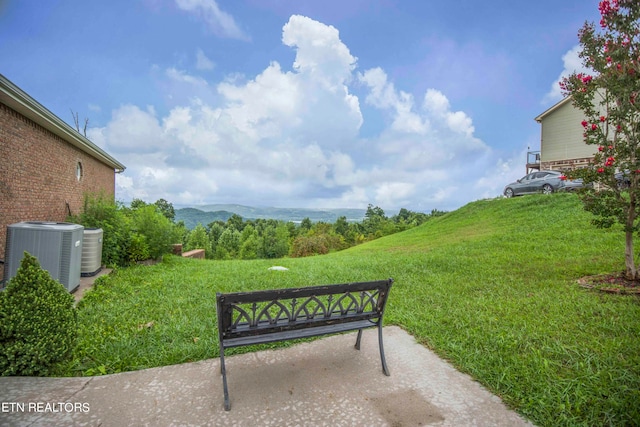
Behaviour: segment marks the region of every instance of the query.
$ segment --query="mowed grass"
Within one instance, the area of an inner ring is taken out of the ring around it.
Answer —
[[[502,398],[504,402],[538,425],[640,425],[640,299],[634,296],[609,295],[583,289],[574,282],[582,276],[623,270],[624,237],[620,229],[602,230],[592,226],[576,195],[561,194],[475,202],[409,231],[390,236],[334,254],[309,258],[245,261],[206,261],[167,257],[161,264],[124,269],[98,281],[96,287],[79,303],[80,343],[75,361],[63,373],[67,375],[96,375],[194,361],[218,356],[215,303],[215,293],[395,278],[384,322],[401,326],[418,340]],[[272,265],[283,265],[291,270],[284,272],[267,270]],[[240,347],[235,353],[254,350]]]

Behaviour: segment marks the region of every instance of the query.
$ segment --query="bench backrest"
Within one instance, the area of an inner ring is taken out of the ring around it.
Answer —
[[[382,318],[387,299],[393,279],[387,280],[307,287],[232,293],[217,293],[217,303],[219,330],[221,340],[269,334],[313,327],[333,325],[341,323],[368,320],[375,322]]]

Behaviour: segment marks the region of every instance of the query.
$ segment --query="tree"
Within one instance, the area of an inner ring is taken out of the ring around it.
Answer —
[[[300,225],[301,230],[304,230],[304,232],[308,232],[312,227],[313,225],[310,219],[311,218],[305,217],[302,221]]]
[[[244,227],[244,224],[243,219],[240,215],[233,213],[228,219],[226,223],[226,227],[231,227],[240,232],[242,232]]]
[[[72,110],[71,111],[74,121],[75,127],[78,133],[80,133],[79,113]],[[90,119],[86,118],[84,120],[84,124],[83,131],[82,133],[84,137],[87,137],[87,129],[89,121],[89,120]]]
[[[240,244],[241,236],[240,232],[235,229],[231,227],[224,230],[220,236],[217,243],[216,250],[216,258],[221,255],[221,259],[232,259],[236,257],[238,252],[240,248]]]
[[[336,221],[334,225],[335,232],[341,235],[346,239],[348,235],[349,228],[349,224],[347,220],[346,216],[340,216]]]
[[[252,224],[247,224],[244,228],[241,234],[241,241],[240,248],[238,256],[242,259],[254,259],[258,257],[260,242],[257,231],[255,229]]]
[[[289,236],[286,224],[275,222],[275,225],[269,223],[265,228],[262,235],[262,243],[260,250],[259,257],[269,259],[282,257],[288,254],[289,250]]]
[[[216,250],[217,244],[220,237],[225,229],[220,222],[213,222],[208,225],[209,231],[209,238],[213,252],[217,251]]]
[[[190,232],[188,236],[186,245],[185,250],[189,251],[193,249],[205,249],[205,257],[212,257],[211,250],[211,246],[210,242],[209,237],[205,228],[201,223],[198,223],[196,227],[192,230]]]
[[[175,218],[175,211],[173,205],[169,202],[164,199],[161,198],[155,202],[155,205],[159,212],[168,219],[173,222]]]
[[[369,204],[366,212],[365,217],[362,223],[364,231],[368,238],[375,238],[383,236],[382,229],[383,226],[387,220],[384,210],[380,207]]]
[[[598,146],[593,162],[587,168],[571,173],[577,177],[582,177],[586,183],[595,183],[594,189],[585,191],[582,195],[585,209],[596,215],[592,223],[601,227],[609,227],[617,222],[623,226],[625,234],[625,250],[626,278],[630,280],[640,280],[640,275],[634,260],[634,234],[639,230],[640,162],[640,99],[636,99],[640,91],[640,3],[636,0],[602,0],[599,5],[601,15],[600,30],[592,23],[585,23],[578,35],[582,49],[581,56],[583,63],[594,74],[575,73],[563,80],[560,85],[565,95],[571,96],[573,105],[585,113],[583,122],[585,143]]]
[[[143,206],[147,206],[147,203],[140,199],[136,198],[135,198],[131,201],[130,205],[130,209],[135,211],[136,210],[145,207]]]

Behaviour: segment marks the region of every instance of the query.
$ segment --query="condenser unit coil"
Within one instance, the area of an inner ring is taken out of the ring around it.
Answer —
[[[101,270],[102,266],[101,257],[102,259],[103,236],[103,230],[100,228],[85,228],[83,233],[82,252],[81,275],[83,277],[93,276]]]
[[[83,233],[84,227],[76,224],[57,222],[30,221],[8,225],[7,230],[4,277],[6,286],[10,279],[16,275],[25,251],[36,257],[43,269],[47,270],[54,279],[58,281],[70,292],[76,290],[80,283]]]

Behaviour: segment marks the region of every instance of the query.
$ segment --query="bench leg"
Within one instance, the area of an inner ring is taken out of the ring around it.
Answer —
[[[356,342],[355,347],[357,350],[360,350],[360,346],[362,333],[362,329],[359,329],[358,332],[357,338]]]
[[[220,349],[220,361],[221,371],[223,382],[224,403],[224,407],[226,411],[230,411],[230,405],[228,389],[227,385],[226,370],[224,358],[224,350],[221,344]]]
[[[382,326],[381,321],[378,326],[378,330],[379,346],[382,365],[383,371],[386,376],[390,376],[390,373],[387,367],[384,352],[383,341],[382,330]]]

